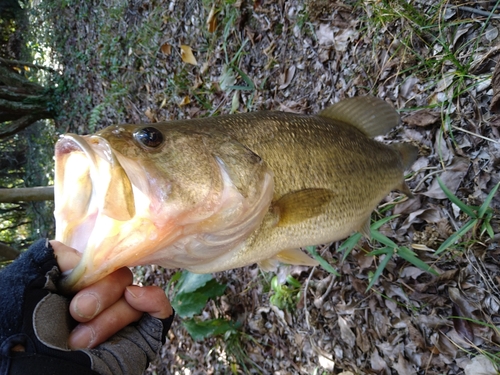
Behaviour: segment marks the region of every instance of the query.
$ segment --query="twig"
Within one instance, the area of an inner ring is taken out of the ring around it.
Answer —
[[[468,12],[483,16],[492,18],[493,19],[500,19],[500,15],[494,14],[491,12],[478,9],[466,6],[457,6],[449,5],[446,7],[451,8],[455,8],[465,12]]]
[[[469,134],[483,139],[491,142],[494,143],[500,144],[500,142],[490,138],[472,132],[464,129],[460,127],[453,125],[452,124],[452,128],[462,131]]]
[[[53,73],[57,73],[57,71],[50,67],[43,66],[27,62],[20,61],[16,60],[12,60],[1,58],[0,59],[0,63],[11,66],[19,66],[19,65],[23,66],[27,66],[32,68],[46,70]]]

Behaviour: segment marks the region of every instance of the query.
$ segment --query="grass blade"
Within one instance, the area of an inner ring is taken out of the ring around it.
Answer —
[[[456,205],[465,213],[472,218],[476,218],[477,216],[473,209],[468,206],[464,203],[449,190],[444,184],[438,176],[437,179],[439,185],[443,191],[450,201]]]
[[[372,239],[377,241],[389,247],[393,248],[397,248],[398,246],[397,244],[384,235],[379,232],[375,230],[371,230],[371,233]]]
[[[401,215],[399,215],[398,213],[398,215],[394,215],[387,217],[384,218],[377,221],[371,225],[371,230],[376,230],[378,229],[386,223],[395,218]]]
[[[386,254],[385,258],[381,261],[370,282],[366,290],[367,291],[371,289],[382,273],[385,268],[392,257],[394,253],[394,249],[386,248]]]
[[[340,276],[340,274],[323,258],[322,258],[316,250],[314,246],[310,246],[306,247],[306,249],[311,255],[314,259],[318,261],[323,268],[327,271],[335,275],[336,276]]]
[[[418,258],[416,254],[408,248],[406,247],[400,247],[398,250],[398,255],[410,263],[423,270],[437,276],[439,273],[426,263]]]
[[[500,186],[500,181],[491,191],[488,195],[486,199],[483,203],[479,209],[478,216],[480,218],[482,218],[485,214],[490,205],[491,201],[495,195]]]
[[[474,219],[469,221],[458,231],[450,236],[447,240],[443,242],[436,252],[435,255],[439,255],[441,253],[445,250],[456,241],[472,228],[476,224],[478,220]]]
[[[338,249],[337,252],[341,252],[345,250],[345,253],[343,254],[342,261],[344,261],[360,240],[363,236],[359,233],[356,233],[352,235],[346,240],[344,242]]]

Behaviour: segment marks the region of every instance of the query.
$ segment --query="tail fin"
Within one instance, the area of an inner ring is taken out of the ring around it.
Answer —
[[[409,169],[418,157],[418,148],[408,143],[397,144],[393,145],[394,149],[400,153],[402,159],[403,165],[405,170]],[[414,196],[404,180],[403,180],[398,188],[402,192],[408,196],[409,198],[413,198]]]
[[[416,160],[418,156],[418,148],[408,143],[400,143],[402,144],[397,144],[393,145],[394,149],[398,151],[400,153],[402,160],[405,171],[406,170],[410,168]]]

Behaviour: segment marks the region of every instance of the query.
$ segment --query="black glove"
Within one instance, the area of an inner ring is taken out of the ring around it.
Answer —
[[[105,342],[93,349],[71,351],[67,345],[69,334],[77,323],[69,314],[69,299],[56,293],[56,287],[60,272],[52,248],[47,240],[41,240],[36,243],[17,260],[0,272],[0,375],[30,374],[73,375],[93,374],[110,375],[138,375],[143,373],[151,360],[155,359],[165,339],[166,334],[173,320],[173,315],[163,320],[155,318],[145,313],[138,323],[126,327]]]

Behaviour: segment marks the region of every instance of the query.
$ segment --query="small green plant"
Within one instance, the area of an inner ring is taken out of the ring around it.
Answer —
[[[490,238],[493,238],[494,232],[491,224],[491,220],[493,216],[493,211],[489,206],[493,198],[497,192],[500,186],[500,182],[495,186],[488,195],[486,199],[481,206],[469,206],[464,203],[447,188],[439,178],[437,178],[438,183],[441,188],[449,200],[461,209],[470,219],[456,232],[451,235],[448,239],[443,242],[436,252],[436,256],[448,249],[467,233],[471,230],[473,238],[481,238],[486,232]]]
[[[238,324],[229,320],[223,318],[203,320],[195,315],[200,315],[209,300],[222,295],[226,289],[226,285],[220,284],[209,274],[196,274],[186,271],[179,271],[173,276],[168,288],[172,282],[176,283],[173,289],[175,296],[171,302],[178,316],[182,318],[182,323],[191,336],[196,340],[201,340],[210,337],[234,331],[238,328]]]
[[[379,220],[373,223],[370,228],[371,241],[384,246],[365,254],[368,256],[384,256],[381,260],[376,270],[371,276],[367,291],[375,284],[392,257],[396,255],[417,267],[427,272],[437,275],[439,274],[437,272],[419,258],[415,252],[405,246],[399,246],[393,241],[378,231],[381,226],[398,216],[394,215]],[[339,247],[338,252],[344,252],[343,259],[344,261],[345,259],[359,242],[362,237],[362,233],[356,233],[352,235]]]
[[[282,310],[286,310],[291,311],[295,310],[301,296],[301,285],[299,281],[289,274],[286,278],[284,283],[280,283],[277,276],[274,276],[271,281],[271,288],[273,292],[270,298],[270,302],[277,307]]]
[[[178,271],[172,278],[167,288],[167,294],[172,283],[176,283],[173,289],[174,297],[171,302],[177,314],[182,320],[183,325],[194,340],[200,341],[210,337],[219,337],[219,345],[214,350],[219,353],[218,359],[223,361],[229,368],[232,374],[243,373],[250,373],[249,367],[261,370],[257,364],[249,358],[243,345],[244,342],[253,341],[253,345],[259,345],[252,337],[239,330],[240,323],[225,318],[209,319],[203,319],[199,316],[209,300],[220,296],[224,293],[226,286],[218,282],[209,274],[194,274],[187,271]]]

